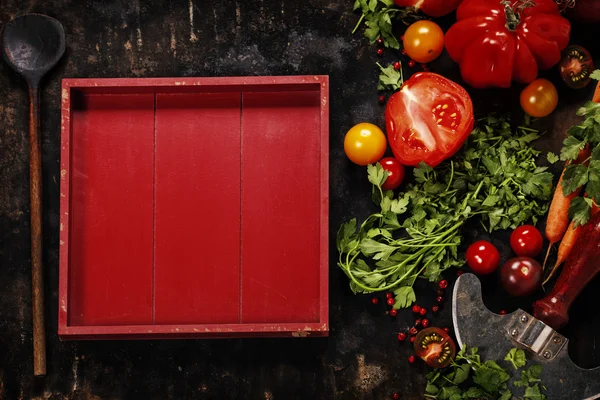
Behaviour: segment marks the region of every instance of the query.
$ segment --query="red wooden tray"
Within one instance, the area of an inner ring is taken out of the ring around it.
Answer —
[[[62,87],[59,321],[59,336],[63,339],[119,339],[272,336],[326,336],[328,332],[328,199],[329,109],[327,76],[283,76],[273,77],[101,79],[63,79]]]

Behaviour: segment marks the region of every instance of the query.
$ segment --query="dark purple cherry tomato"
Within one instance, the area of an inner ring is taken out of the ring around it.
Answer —
[[[540,287],[542,276],[542,267],[537,261],[529,257],[516,257],[509,260],[503,265],[500,273],[502,286],[511,296],[527,296],[532,294]]]
[[[404,166],[397,161],[394,157],[387,157],[380,160],[379,162],[383,168],[388,174],[388,176],[382,187],[385,190],[393,190],[399,187],[403,180],[405,175]]]
[[[524,225],[515,229],[510,236],[510,245],[515,254],[519,256],[530,257],[536,257],[541,252],[543,245],[543,238],[539,230],[534,225]]]
[[[561,77],[568,87],[576,89],[580,89],[588,85],[591,80],[590,76],[594,70],[594,62],[589,52],[583,47],[576,45],[571,45],[562,51],[562,57],[559,65]]]
[[[480,240],[470,245],[466,253],[466,261],[468,265],[473,271],[475,273],[481,275],[486,275],[492,273],[499,266],[500,256],[499,252],[493,244],[484,240]]]

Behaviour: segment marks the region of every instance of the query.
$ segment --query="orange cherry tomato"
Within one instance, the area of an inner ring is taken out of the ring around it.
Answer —
[[[344,151],[349,159],[356,164],[363,166],[370,164],[374,164],[382,158],[386,150],[387,143],[385,135],[379,127],[373,124],[364,122],[356,125],[349,130],[346,135],[344,141]]]
[[[444,34],[440,26],[433,22],[426,20],[422,20],[414,23],[409,26],[404,35],[403,44],[407,54],[410,58],[419,63],[428,63],[438,58],[441,54],[444,48]]]
[[[540,78],[535,80],[525,87],[521,93],[520,98],[520,104],[524,111],[529,115],[533,117],[545,117],[552,113],[558,105],[558,93],[554,85],[548,79]]]

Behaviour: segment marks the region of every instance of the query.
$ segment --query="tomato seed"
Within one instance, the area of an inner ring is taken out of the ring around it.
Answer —
[[[421,308],[419,313],[420,313],[421,316],[425,316],[427,312],[427,309],[423,308]]]
[[[397,310],[395,309],[391,309],[390,311],[390,315],[394,317],[397,315]]]
[[[371,299],[372,303],[372,304],[376,305],[377,303],[378,305],[379,299],[375,297]]]
[[[422,323],[423,328],[427,328],[428,327],[430,323],[428,319],[424,319],[423,318]]]
[[[399,333],[397,337],[399,341],[404,341],[406,338],[406,334],[404,332],[400,332],[402,333]]]
[[[395,302],[396,301],[392,298],[388,298],[387,300],[387,304],[390,306],[393,306]]]
[[[412,306],[412,311],[415,313],[419,313],[421,309],[421,307],[420,306],[415,304],[415,305]]]
[[[439,285],[440,289],[446,289],[448,286],[448,281],[446,280],[441,280],[438,285]]]

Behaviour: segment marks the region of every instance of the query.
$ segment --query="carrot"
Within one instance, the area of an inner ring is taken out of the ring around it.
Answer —
[[[599,102],[600,104],[600,83],[599,81],[596,87],[595,91],[593,95],[592,101],[595,102]]]
[[[569,224],[568,210],[572,199],[578,196],[582,189],[581,186],[568,196],[564,196],[562,184],[565,171],[568,164],[568,162],[563,169],[558,182],[549,208],[545,231],[546,237],[550,243],[548,249],[543,265],[544,269],[551,250],[555,243],[559,242],[564,236]],[[578,163],[584,162],[589,157],[590,153],[588,146],[580,151],[578,158],[573,162]]]
[[[575,227],[573,222],[571,222],[568,227],[562,239],[558,249],[557,259],[550,273],[544,281],[542,285],[545,285],[552,277],[555,272],[562,263],[568,258],[571,251],[576,241],[579,236],[581,226]],[[600,209],[594,204],[591,210],[591,216],[596,215]]]

